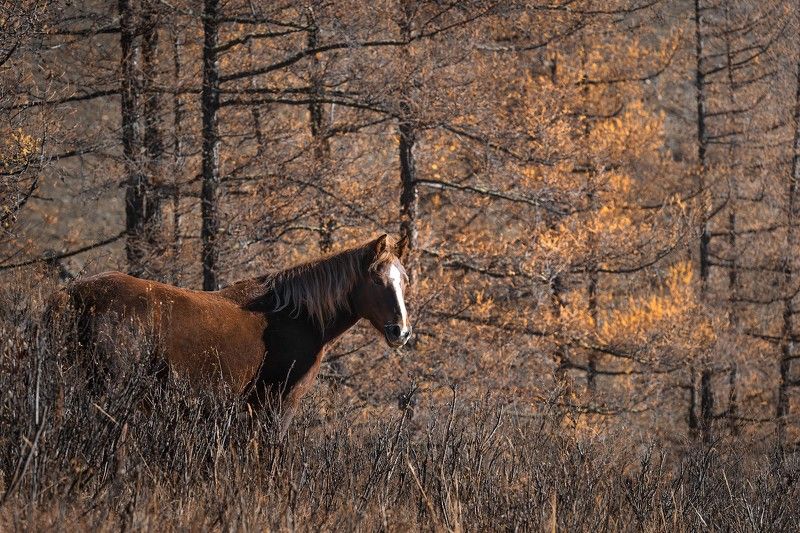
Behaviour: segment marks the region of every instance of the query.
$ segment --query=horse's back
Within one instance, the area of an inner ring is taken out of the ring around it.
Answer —
[[[120,313],[126,316],[159,323],[169,319],[173,314],[177,318],[184,314],[195,314],[201,309],[211,307],[236,307],[235,302],[230,302],[215,293],[181,288],[155,281],[142,279],[117,271],[109,271],[76,280],[68,290],[73,305],[79,305],[92,315],[96,316],[111,312]]]
[[[112,311],[142,312],[146,310],[146,289],[141,285],[143,281],[118,271],[109,271],[75,280],[67,289],[70,301],[73,307],[79,311],[83,318],[100,315]]]
[[[175,369],[197,381],[218,381],[220,377],[236,390],[241,389],[260,365],[264,355],[262,335],[265,326],[263,318],[245,310],[236,302],[217,292],[206,292],[180,288],[154,281],[140,279],[123,273],[111,271],[76,280],[68,290],[71,303],[77,312],[79,325],[103,323],[103,327],[133,326],[152,335],[157,339],[166,358]]]

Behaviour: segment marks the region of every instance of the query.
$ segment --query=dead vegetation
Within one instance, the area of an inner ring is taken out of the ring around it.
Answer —
[[[622,426],[603,432],[580,431],[554,400],[541,402],[534,415],[524,414],[495,393],[480,401],[463,399],[455,387],[447,402],[394,410],[388,417],[366,420],[334,401],[326,417],[321,414],[321,392],[309,400],[285,439],[279,441],[266,413],[250,416],[236,398],[190,391],[174,380],[164,384],[153,378],[152,350],[142,338],[118,341],[121,360],[134,361],[101,387],[90,387],[97,365],[75,359],[65,324],[58,321],[52,331],[41,327],[45,289],[18,288],[3,293],[0,421],[3,529],[170,530],[532,530],[597,531],[796,530],[800,513],[797,479],[800,457],[794,452],[778,450],[772,442],[744,436],[726,438],[707,446],[697,443],[676,444],[635,433]]]

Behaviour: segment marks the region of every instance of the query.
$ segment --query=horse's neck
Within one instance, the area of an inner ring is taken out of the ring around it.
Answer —
[[[288,308],[275,313],[267,310],[267,314],[273,317],[267,321],[268,328],[276,326],[282,330],[291,329],[294,335],[302,337],[303,341],[293,345],[300,345],[304,347],[303,354],[292,354],[309,356],[317,354],[328,344],[335,340],[356,324],[360,317],[349,309],[339,309],[336,315],[328,320],[322,329],[307,313],[303,312],[296,314],[294,309]]]
[[[359,318],[355,313],[350,310],[339,310],[338,314],[325,328],[323,334],[322,345],[323,347],[340,336],[356,324]]]
[[[340,336],[353,326],[360,318],[349,308],[339,308],[335,316],[328,319],[320,337],[320,327],[307,312],[301,312],[296,314],[297,310],[290,306],[277,312],[278,321],[291,320],[293,328],[302,330],[307,339],[315,339],[319,344],[320,349]],[[259,312],[276,317],[274,309],[276,302],[269,280],[271,276],[262,276],[239,282],[219,292],[223,295],[242,305],[248,310]],[[346,298],[351,301],[351,293]]]
[[[257,406],[268,400],[268,394],[278,391],[285,395],[291,393],[296,383],[315,376],[326,346],[345,332],[357,322],[359,316],[348,309],[339,309],[336,316],[329,320],[323,332],[308,313],[302,312],[295,314],[295,310],[287,308],[277,312],[271,311],[267,308],[261,310],[270,316],[264,335],[267,352],[267,359],[249,386],[249,400]],[[303,392],[302,385],[299,394]]]

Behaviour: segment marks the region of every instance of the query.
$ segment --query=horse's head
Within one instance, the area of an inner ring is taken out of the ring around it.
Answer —
[[[365,267],[367,274],[354,292],[354,311],[362,318],[368,319],[376,329],[383,334],[388,344],[394,347],[399,347],[406,343],[411,335],[411,328],[404,300],[404,293],[408,280],[405,270],[398,257],[402,244],[392,244],[385,234],[371,243]]]

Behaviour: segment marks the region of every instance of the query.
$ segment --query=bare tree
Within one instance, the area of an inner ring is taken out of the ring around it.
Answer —
[[[218,0],[205,0],[203,14],[204,41],[203,46],[203,80],[201,100],[203,118],[202,123],[202,159],[201,222],[203,290],[216,290],[219,285],[219,274],[218,270],[219,254],[218,242],[219,232],[219,187],[220,183],[218,115],[220,103],[218,52],[220,6]]]
[[[416,169],[414,155],[414,150],[417,139],[417,132],[412,113],[410,100],[414,85],[413,78],[404,83],[400,96],[399,108],[401,112],[398,125],[399,137],[398,151],[400,170],[401,191],[400,200],[400,233],[404,239],[405,248],[402,252],[406,259],[409,276],[413,281],[416,277],[415,256],[418,246],[418,233],[417,224],[419,196],[416,179]],[[412,23],[414,12],[414,2],[401,2],[401,10],[399,24],[400,33],[403,41],[410,42],[412,33]],[[409,53],[406,49],[404,53],[407,63],[411,61]]]
[[[140,151],[142,144],[142,136],[140,120],[140,60],[141,50],[137,36],[138,18],[133,0],[120,0],[118,6],[120,18],[120,48],[122,96],[121,111],[123,156],[126,172],[125,223],[126,233],[126,248],[129,273],[135,276],[142,276],[145,271],[144,261],[145,255],[144,251],[146,228],[146,201],[147,179],[140,164]]]
[[[786,419],[790,411],[789,388],[798,384],[791,377],[792,362],[795,358],[795,331],[793,326],[795,290],[793,288],[796,282],[795,262],[797,248],[800,244],[797,233],[798,215],[800,208],[798,185],[800,178],[800,48],[798,48],[797,67],[795,78],[796,86],[793,117],[794,121],[790,173],[788,180],[786,219],[787,233],[783,268],[787,292],[783,302],[781,346],[779,362],[779,380],[776,407],[777,428],[779,445],[783,446],[786,441]],[[797,15],[800,17],[800,6]]]

